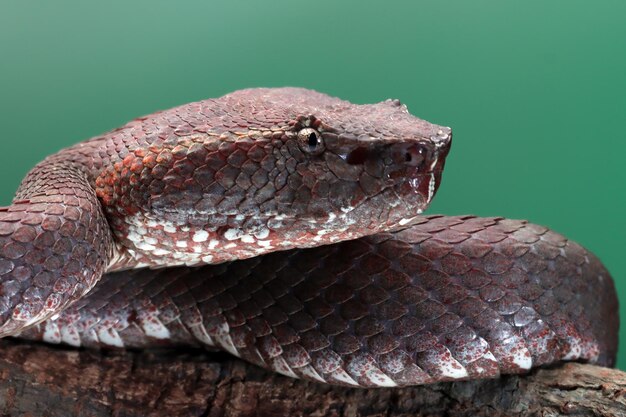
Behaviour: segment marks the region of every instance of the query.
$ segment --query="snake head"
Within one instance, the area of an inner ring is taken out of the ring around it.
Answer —
[[[376,104],[357,105],[313,91],[303,89],[285,88],[281,89],[264,90],[263,95],[273,108],[283,108],[292,118],[274,153],[276,166],[285,166],[284,186],[276,188],[272,205],[280,214],[280,218],[295,218],[302,228],[314,233],[331,234],[335,230],[342,230],[354,237],[405,224],[424,211],[432,200],[440,183],[445,160],[451,145],[451,129],[429,123],[410,114],[406,106],[395,100],[390,99]]]
[[[217,99],[193,103],[139,119],[113,135],[131,135],[125,139],[107,139],[123,143],[135,141],[134,136],[146,135],[145,146],[104,170],[96,181],[96,192],[102,202],[122,251],[126,248],[136,263],[144,265],[213,263],[254,256],[280,249],[315,246],[363,236],[407,224],[428,206],[436,192],[451,141],[451,130],[414,117],[398,100],[387,100],[377,104],[357,105],[314,91],[297,88],[240,90]],[[146,244],[141,236],[158,236]]]

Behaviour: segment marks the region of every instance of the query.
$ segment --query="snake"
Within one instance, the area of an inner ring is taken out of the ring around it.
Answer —
[[[358,387],[396,387],[528,373],[531,369],[569,360],[611,366],[615,364],[619,320],[617,295],[609,272],[593,254],[554,231],[525,221],[495,217],[423,215],[438,189],[452,138],[452,129],[417,118],[396,98],[373,104],[355,104],[305,88],[246,88],[217,98],[187,104],[136,119],[119,128],[66,148],[40,162],[25,176],[10,206],[0,208],[0,336],[96,349],[136,349],[194,347],[225,351],[274,372],[322,383]]]

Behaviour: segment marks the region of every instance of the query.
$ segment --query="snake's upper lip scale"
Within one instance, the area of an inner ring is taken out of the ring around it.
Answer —
[[[424,196],[428,204],[431,202],[433,197],[436,192],[436,189],[439,184],[443,168],[417,174],[414,176],[409,178],[405,178],[401,181],[393,180],[388,181],[380,191],[373,195],[363,200],[353,207],[351,211],[364,205],[369,200],[378,196],[387,191],[391,190],[395,195],[398,200],[402,200],[402,197],[398,193],[396,189],[397,187],[401,187],[409,183],[412,189],[417,189],[417,187],[424,187],[424,190],[420,190]],[[417,185],[412,183],[419,179],[421,180]],[[432,183],[433,178],[437,183]],[[423,181],[428,178],[428,181]]]
[[[395,177],[388,176],[385,181],[385,188],[396,186],[406,182],[407,181],[414,180],[420,178],[428,178],[433,175],[437,175],[441,176],[443,172],[443,168],[437,164],[435,169],[424,172],[418,172],[410,175],[406,175]]]

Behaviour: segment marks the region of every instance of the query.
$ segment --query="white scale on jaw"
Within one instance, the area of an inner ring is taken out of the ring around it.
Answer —
[[[183,265],[194,266],[213,262],[216,254],[216,250],[222,249],[227,250],[239,247],[249,256],[254,256],[265,253],[273,249],[272,241],[266,239],[270,236],[270,228],[262,226],[254,230],[245,232],[241,229],[235,227],[227,229],[220,238],[212,231],[203,229],[192,231],[190,227],[185,225],[177,225],[172,222],[150,220],[143,226],[142,221],[146,217],[140,214],[125,218],[128,229],[127,238],[135,248],[117,248],[110,265],[114,265],[124,259],[122,254],[125,250],[134,259],[140,258],[142,252],[150,252],[152,257],[161,258],[163,262],[169,266]],[[160,243],[153,236],[165,232],[171,234],[178,234],[175,239],[166,239]],[[189,233],[190,237],[187,241],[179,236]],[[240,221],[246,219],[241,214],[234,218]],[[282,216],[278,216],[274,219],[283,220]],[[144,263],[135,267],[146,267]]]
[[[117,265],[125,259],[124,253],[137,260],[142,259],[142,253],[148,252],[152,258],[167,266],[198,266],[202,264],[212,263],[217,260],[224,261],[232,259],[222,257],[231,249],[236,249],[244,257],[256,256],[273,250],[277,246],[288,248],[299,246],[311,246],[323,243],[330,243],[356,236],[346,231],[357,221],[347,214],[351,212],[357,207],[346,206],[338,213],[329,213],[325,224],[329,225],[325,229],[320,227],[324,222],[319,222],[318,229],[313,232],[313,236],[307,233],[295,239],[269,239],[271,230],[279,230],[287,216],[277,214],[269,217],[267,223],[251,230],[245,230],[235,226],[227,229],[218,237],[216,228],[212,228],[194,230],[189,225],[176,223],[166,220],[159,220],[142,212],[123,219],[127,227],[126,240],[132,247],[118,247],[109,266]],[[237,222],[241,223],[247,218],[241,214],[231,217]],[[144,263],[135,266],[136,268],[150,266]],[[317,220],[311,219],[310,223],[318,225]],[[158,239],[159,234],[165,238]]]
[[[246,230],[236,227],[230,227],[220,236],[216,236],[216,228],[193,230],[189,225],[156,218],[152,215],[141,212],[123,219],[127,227],[126,240],[133,246],[126,248],[118,247],[110,265],[115,265],[123,260],[125,251],[132,259],[142,259],[142,253],[149,252],[152,259],[160,259],[162,264],[170,266],[196,266],[213,262],[217,260],[231,260],[217,256],[220,250],[224,256],[227,250],[237,248],[246,257],[255,256],[269,252],[277,246],[288,248],[297,246],[295,241],[284,239],[279,242],[268,240],[270,229],[276,230],[282,226],[286,216],[277,214],[268,218],[267,226],[261,226],[252,230]],[[336,242],[354,236],[346,231],[356,220],[349,215],[357,206],[343,206],[338,213],[330,212],[325,222],[327,228],[318,227],[313,236],[308,236],[309,242],[316,244]],[[429,201],[434,193],[434,175],[431,175],[429,187]],[[238,214],[231,217],[240,224],[245,220],[245,216]],[[398,221],[401,226],[413,220],[415,216]],[[142,263],[134,267],[144,267],[149,265]],[[307,243],[297,239],[300,245]],[[422,210],[416,210],[416,215],[420,214]],[[160,235],[166,239],[156,239]],[[318,223],[314,220],[310,220],[314,224]]]
[[[428,192],[427,203],[431,202],[434,196],[435,190],[436,181],[435,179],[435,175],[431,173],[430,175]]]
[[[231,243],[224,242],[216,236],[215,231],[202,229],[192,230],[188,225],[179,225],[169,221],[151,218],[147,220],[144,214],[140,213],[133,216],[126,217],[124,221],[129,229],[126,238],[135,248],[118,248],[109,265],[114,265],[123,259],[122,253],[126,250],[131,257],[137,259],[142,252],[150,252],[152,257],[160,258],[169,266],[182,265],[193,266],[213,262],[215,251],[221,248],[226,250],[238,247],[237,241],[247,245],[243,249],[251,256],[264,253],[272,249],[271,242],[265,239],[269,236],[270,230],[266,227],[261,227],[256,230],[245,233],[239,228],[230,228],[223,234],[223,238]],[[178,235],[173,239],[164,239],[160,241],[154,237],[160,234]],[[241,222],[246,218],[242,215],[235,215],[234,219]],[[184,239],[179,236],[189,234],[189,239]],[[136,267],[142,267],[147,265],[141,264]],[[257,243],[256,247],[250,244]]]
[[[428,194],[426,204],[429,204],[432,200],[434,196],[436,183],[435,175],[432,172],[429,176],[429,181]],[[402,218],[398,223],[401,227],[408,224],[415,220],[417,216],[423,213],[423,209],[415,209],[415,216],[406,218]],[[410,179],[411,186],[415,188],[419,185],[418,179]]]

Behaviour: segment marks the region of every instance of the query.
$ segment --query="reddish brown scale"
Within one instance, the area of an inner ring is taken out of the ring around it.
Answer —
[[[612,365],[616,354],[617,304],[611,278],[597,259],[578,245],[543,227],[501,218],[417,216],[434,197],[450,145],[451,130],[415,118],[395,99],[372,105],[355,105],[307,89],[247,89],[216,99],[193,103],[137,119],[125,126],[62,151],[46,159],[27,175],[11,206],[0,210],[0,336],[16,334],[53,343],[107,347],[137,347],[186,345],[219,347],[258,365],[292,376],[335,384],[359,386],[400,386],[525,372],[531,367],[563,360],[580,360]],[[135,269],[109,274],[84,298],[105,271],[146,266],[200,265],[249,258],[200,268]]]
[[[106,346],[96,335],[114,327],[126,347],[149,347],[158,340],[137,329],[145,325],[134,319],[146,305],[155,306],[159,322],[170,330],[170,336],[158,343],[193,345],[208,343],[197,336],[199,327],[211,338],[209,344],[231,350],[249,361],[295,376],[338,384],[367,386],[410,385],[447,380],[493,377],[503,373],[525,372],[531,367],[566,359],[613,365],[617,346],[617,302],[611,278],[594,256],[567,240],[559,240],[557,246],[565,249],[555,257],[551,247],[516,240],[555,242],[553,235],[544,240],[542,230],[521,221],[494,219],[422,217],[419,224],[394,233],[387,233],[330,246],[272,254],[265,257],[197,269],[179,268],[159,271],[139,270],[109,274],[89,296],[79,301],[56,320],[30,330],[24,337],[41,338],[44,332],[59,328],[77,328],[84,346]],[[445,272],[438,252],[429,258],[422,253],[429,240],[451,247],[446,256],[466,254],[474,239],[458,239],[450,225],[464,226],[475,231],[506,234],[486,255],[471,257],[472,269],[463,268]],[[493,256],[501,256],[509,245],[527,245],[538,257],[529,265],[522,256],[508,258],[503,267],[494,268]],[[515,290],[521,274],[541,288],[541,298]],[[552,299],[557,292],[563,295],[548,309],[541,308],[545,299]],[[552,269],[557,261],[563,266],[547,276],[533,271]],[[376,269],[367,259],[378,258]],[[468,226],[483,219],[483,226]],[[419,264],[405,260],[419,258]],[[332,264],[336,273],[328,273]]]

